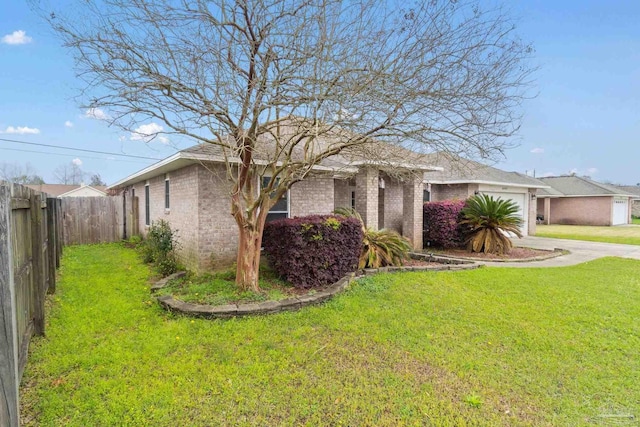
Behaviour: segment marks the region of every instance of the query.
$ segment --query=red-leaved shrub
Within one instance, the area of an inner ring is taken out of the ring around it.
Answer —
[[[347,273],[356,270],[363,243],[362,225],[357,219],[331,215],[311,216],[277,220],[266,224],[263,235],[264,249],[271,265],[281,277],[298,288],[315,288],[336,282]]]
[[[428,202],[425,203],[423,209],[423,217],[424,221],[423,230],[423,239],[424,245],[446,248],[456,248],[464,245],[464,232],[463,227],[459,225],[461,219],[461,212],[465,205],[466,201],[462,200],[444,200],[446,201]]]

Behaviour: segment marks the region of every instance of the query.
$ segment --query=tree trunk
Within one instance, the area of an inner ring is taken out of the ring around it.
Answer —
[[[261,251],[262,231],[263,227],[256,224],[246,224],[239,227],[239,239],[237,259],[236,284],[239,288],[247,291],[260,292],[259,281],[259,268]]]

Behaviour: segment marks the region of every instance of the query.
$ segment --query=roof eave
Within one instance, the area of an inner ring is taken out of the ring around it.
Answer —
[[[532,184],[524,184],[504,182],[484,180],[476,180],[472,179],[468,180],[463,179],[449,180],[435,180],[426,178],[423,182],[433,184],[477,184],[488,185],[505,186],[521,188],[532,188],[541,189],[552,188],[548,185]]]

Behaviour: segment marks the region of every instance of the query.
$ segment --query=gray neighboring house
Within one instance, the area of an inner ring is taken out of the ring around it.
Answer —
[[[631,213],[633,217],[640,218],[640,185],[617,185],[616,187],[625,192],[633,195],[634,196],[631,200]]]
[[[613,185],[600,183],[585,177],[573,176],[558,176],[539,178],[551,188],[540,191],[538,195],[537,213],[543,217],[543,224],[557,224],[603,226],[623,225],[631,222],[631,204],[634,196],[627,191]]]
[[[455,199],[464,200],[475,194],[483,194],[515,202],[520,207],[519,214],[523,218],[522,235],[535,235],[536,227],[536,197],[539,190],[548,188],[548,185],[539,180],[520,173],[504,171],[481,163],[441,152],[428,155],[428,163],[442,167],[442,171],[428,172],[424,174],[425,189],[430,193],[425,193],[425,200],[436,201]]]
[[[108,188],[139,199],[139,228],[145,235],[153,221],[165,218],[178,233],[180,259],[190,269],[200,271],[235,263],[237,250],[237,225],[231,214],[230,197],[231,184],[228,179],[222,148],[211,144],[200,144],[181,151],[113,184]],[[271,209],[268,219],[331,213],[336,207],[353,207],[360,213],[368,227],[393,229],[410,239],[415,249],[422,249],[423,172],[440,169],[421,162],[423,156],[394,146],[387,146],[380,152],[380,143],[371,145],[388,160],[372,160],[356,150],[329,158],[313,168],[309,176],[293,185],[284,198]],[[257,149],[253,156],[259,165],[265,157]]]

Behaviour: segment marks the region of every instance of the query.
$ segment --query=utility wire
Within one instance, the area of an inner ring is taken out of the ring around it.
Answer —
[[[21,152],[52,155],[71,157],[75,157],[77,155],[75,154],[53,153],[49,152],[30,150],[11,148],[0,147],[0,150],[16,151]],[[111,159],[101,158],[103,157],[85,156],[84,155],[81,157],[89,159],[106,160],[111,160],[120,162],[139,163],[144,163],[148,164],[148,161],[140,160]]]
[[[51,145],[50,144],[36,143],[24,141],[10,139],[0,138],[0,141],[31,145],[62,149],[77,151],[92,153],[133,158],[158,161],[162,159],[143,156],[132,155],[100,151],[84,149],[65,146]]]

